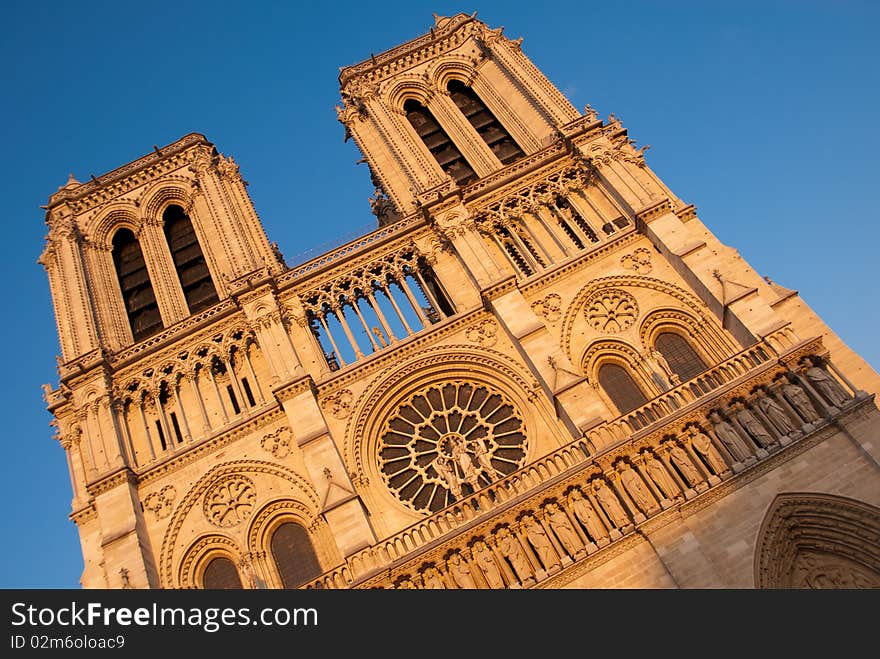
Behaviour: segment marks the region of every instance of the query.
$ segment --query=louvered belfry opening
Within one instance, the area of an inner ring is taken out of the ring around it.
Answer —
[[[685,382],[706,370],[706,366],[694,349],[684,337],[672,332],[663,332],[657,338],[655,344],[656,349],[663,355],[673,372],[679,376],[681,382]]]
[[[314,579],[322,574],[322,570],[316,556],[307,532],[301,525],[291,522],[287,522],[280,525],[273,534],[271,540],[271,552],[285,589],[294,589],[306,582]]]
[[[454,179],[458,185],[465,185],[477,178],[476,173],[428,109],[412,98],[404,103],[404,109],[407,119],[440,165],[442,169]]]
[[[190,218],[180,206],[172,205],[167,208],[163,215],[165,235],[190,313],[195,313],[216,303],[219,299]]]
[[[646,403],[647,399],[630,374],[622,367],[616,364],[604,364],[599,370],[598,378],[601,386],[605,392],[611,399],[622,415]]]
[[[236,567],[230,559],[223,557],[218,557],[211,560],[205,569],[203,577],[203,585],[205,589],[242,589],[242,584]]]
[[[163,325],[155,295],[139,242],[131,230],[121,228],[113,237],[113,258],[127,315],[134,340],[138,342],[163,329]]]
[[[472,89],[460,81],[452,79],[446,87],[456,105],[501,162],[506,165],[524,156],[525,153]]]

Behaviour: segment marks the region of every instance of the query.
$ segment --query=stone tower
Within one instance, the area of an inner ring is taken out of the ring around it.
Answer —
[[[371,167],[377,230],[304,263],[286,265],[263,232],[235,162],[195,133],[85,184],[72,179],[49,198],[47,244],[40,261],[48,272],[61,346],[58,387],[44,393],[71,471],[72,519],[79,529],[85,563],[83,587],[202,588],[842,587],[880,586],[880,414],[874,402],[880,379],[796,294],[760,276],[653,173],[618,119],[578,112],[502,31],[461,14],[437,18],[429,33],[341,71],[339,119]]]

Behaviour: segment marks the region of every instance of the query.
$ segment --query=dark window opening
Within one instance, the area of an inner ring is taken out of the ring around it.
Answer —
[[[166,238],[190,313],[194,313],[217,302],[218,296],[190,218],[180,206],[172,205],[167,208],[163,215]]]
[[[621,415],[629,412],[638,407],[647,403],[647,398],[629,373],[622,367],[616,364],[605,364],[599,369],[598,380],[603,389],[618,409]]]
[[[506,165],[524,156],[524,152],[508,132],[486,106],[473,90],[460,81],[452,79],[447,86],[447,90],[458,108],[501,162]]]
[[[231,385],[227,385],[226,388],[235,414],[239,414],[241,410],[233,389]]]
[[[183,438],[181,430],[175,413],[171,411],[170,417],[175,435],[179,444],[183,442]]]
[[[273,535],[270,543],[272,555],[285,589],[293,589],[321,575],[322,571],[309,538],[306,530],[298,524],[289,522],[280,525]]]
[[[663,332],[657,338],[655,344],[656,349],[663,355],[673,372],[684,382],[694,377],[705,370],[706,366],[694,349],[684,337],[672,332]]]
[[[405,102],[404,109],[408,120],[431,153],[440,165],[444,172],[451,176],[458,185],[465,185],[477,178],[476,173],[428,109],[415,100],[411,99]]]
[[[165,435],[161,423],[156,419],[155,423],[160,443],[162,450],[167,450],[167,445]]]
[[[245,395],[250,406],[255,406],[256,402],[249,384],[246,378],[242,378],[241,382]]]
[[[139,342],[164,328],[156,299],[139,242],[129,229],[120,229],[113,238],[113,257],[125,307],[134,340]]]
[[[205,589],[241,589],[242,585],[238,572],[233,562],[227,558],[223,557],[218,557],[211,560],[205,570],[203,577],[203,584]]]

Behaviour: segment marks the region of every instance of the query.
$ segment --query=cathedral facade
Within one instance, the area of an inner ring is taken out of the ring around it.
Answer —
[[[305,263],[287,264],[263,231],[236,163],[196,133],[85,183],[72,179],[50,197],[46,215],[48,234],[40,261],[48,273],[61,348],[58,386],[44,392],[71,475],[73,520],[81,538],[84,588],[689,588],[880,587],[880,377],[793,292],[760,275],[655,175],[619,120],[578,112],[502,31],[463,14],[438,18],[428,33],[340,72],[339,119],[370,165],[377,229]]]

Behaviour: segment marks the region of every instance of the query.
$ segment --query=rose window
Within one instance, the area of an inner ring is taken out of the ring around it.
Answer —
[[[590,325],[595,329],[602,332],[615,333],[625,330],[631,326],[637,318],[639,311],[635,300],[632,295],[624,291],[614,289],[601,291],[591,296],[587,301],[585,307],[585,315]]]
[[[515,407],[506,397],[482,385],[466,382],[458,382],[432,386],[416,395],[397,409],[386,424],[380,440],[379,461],[381,472],[389,488],[406,504],[417,511],[434,512],[521,467],[526,457],[526,435],[523,421]]]

